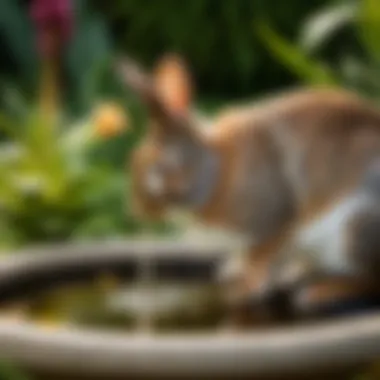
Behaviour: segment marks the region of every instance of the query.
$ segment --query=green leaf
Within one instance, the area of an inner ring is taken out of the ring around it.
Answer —
[[[318,50],[334,37],[334,35],[347,25],[352,24],[356,17],[358,8],[357,3],[349,2],[342,3],[334,4],[318,12],[306,21],[304,25],[301,29],[300,36],[301,36],[299,44],[306,52],[314,52]]]
[[[101,16],[95,13],[88,8],[87,2],[82,0],[79,4],[77,12],[78,24],[76,33],[68,51],[68,64],[74,85],[74,91],[77,96],[77,102],[82,110],[88,108],[92,103],[99,92],[99,87],[102,77],[101,77],[107,65],[111,49],[106,26]]]
[[[19,126],[9,117],[5,114],[4,113],[0,113],[0,131],[4,132],[8,137],[12,138],[17,141],[21,142],[22,138],[22,134],[19,133]]]
[[[337,85],[337,80],[331,71],[324,65],[316,60],[309,57],[299,47],[295,46],[288,42],[280,36],[266,23],[257,23],[257,33],[266,46],[273,55],[276,58],[292,72],[304,81],[312,85]]]
[[[378,65],[380,62],[380,2],[377,0],[361,0],[360,5],[357,21],[357,25],[358,33],[364,46],[365,47],[370,58],[374,60]]]
[[[19,1],[13,0],[1,0],[0,23],[0,29],[6,40],[8,46],[21,70],[21,74],[27,82],[32,83],[33,84],[37,68],[37,56],[35,48],[34,34],[33,32],[27,15]]]

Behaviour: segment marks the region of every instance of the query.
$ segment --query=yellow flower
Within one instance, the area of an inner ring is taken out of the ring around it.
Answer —
[[[93,117],[93,123],[95,127],[95,134],[103,138],[110,138],[120,134],[127,129],[128,123],[127,116],[122,107],[115,103],[106,103],[99,105],[95,110]]]

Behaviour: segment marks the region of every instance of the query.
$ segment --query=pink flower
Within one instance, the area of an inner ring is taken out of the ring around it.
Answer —
[[[60,49],[70,38],[73,32],[74,16],[71,0],[32,0],[30,12],[31,16],[36,28],[38,46],[42,55],[49,55],[58,53]]]

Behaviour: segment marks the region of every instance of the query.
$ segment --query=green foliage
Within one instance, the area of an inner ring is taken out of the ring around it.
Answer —
[[[111,90],[114,91],[117,84],[114,77],[111,63],[112,57],[112,44],[108,34],[107,28],[102,16],[91,8],[88,0],[77,0],[73,2],[75,9],[75,32],[74,37],[68,47],[65,65],[65,84],[68,90],[66,94],[65,104],[78,113],[85,111],[97,101],[98,94],[107,95]]]
[[[118,91],[118,84],[112,77],[110,63],[114,46],[130,54],[150,66],[164,51],[173,50],[182,53],[190,63],[202,92],[208,95],[249,96],[283,85],[290,84],[294,79],[285,68],[274,62],[255,30],[259,27],[259,20],[268,20],[270,25],[274,25],[284,40],[292,40],[299,29],[301,22],[322,7],[322,11],[317,12],[318,22],[310,23],[309,30],[302,34],[305,38],[301,45],[307,45],[309,50],[324,43],[333,33],[340,31],[353,16],[352,2],[328,0],[293,0],[280,2],[241,0],[237,1],[197,0],[182,3],[175,0],[148,1],[134,0],[105,2],[101,0],[73,0],[75,8],[75,33],[65,57],[63,83],[66,90],[65,101],[76,114],[83,112],[99,93],[106,94]],[[27,2],[19,0],[3,0],[0,6],[0,42],[8,59],[4,59],[0,66],[5,77],[0,80],[15,82],[33,91],[38,71],[38,59],[34,46],[33,30],[27,15]],[[372,0],[374,5],[368,5],[366,12],[372,15],[372,26],[366,27],[363,22],[363,33],[366,37],[367,44],[376,45],[376,35],[369,33],[368,28],[373,29],[377,24],[375,14],[377,0]],[[326,79],[325,68],[319,68],[316,75]],[[339,41],[340,45],[347,45],[345,37]],[[297,64],[305,72],[306,63]],[[297,61],[304,59],[298,56]]]
[[[280,28],[283,36],[292,37],[298,27],[298,22],[320,5],[332,3],[328,0],[294,0],[273,2],[261,0],[254,1],[248,0],[235,1],[231,0],[193,0],[185,2],[174,0],[149,1],[133,0],[117,0],[106,3],[94,0],[103,11],[113,32],[113,37],[120,48],[148,65],[152,64],[164,51],[171,50],[183,54],[190,63],[203,93],[213,94],[222,93],[230,95],[250,95],[289,81],[289,76],[282,67],[274,63],[263,47],[252,26],[259,19],[265,17]]]
[[[91,238],[96,239],[112,236],[119,236],[152,228],[141,224],[132,215],[128,201],[128,181],[124,170],[117,170],[100,152],[109,142],[102,141],[96,134],[89,118],[76,123],[63,122],[59,125],[51,125],[37,112],[30,111],[23,117],[11,117],[6,114],[0,114],[0,128],[10,137],[0,144],[0,224],[2,233],[0,243],[10,245],[44,241],[61,241],[67,239]]]
[[[274,57],[291,71],[295,75],[303,81],[309,84],[324,84],[337,85],[353,89],[373,97],[380,97],[380,45],[379,41],[380,31],[380,3],[376,0],[361,0],[363,1],[348,2],[335,4],[318,12],[307,20],[302,26],[299,39],[295,42],[290,42],[283,38],[271,27],[267,24],[258,29],[258,34]],[[340,35],[343,29],[352,31],[353,39],[359,43],[360,49],[351,49],[352,44],[347,44],[346,50],[340,51],[339,59],[327,60],[321,52],[326,46],[331,45]]]
[[[89,135],[89,126],[85,124],[75,128],[69,128],[63,134],[45,123],[43,118],[35,113],[26,119],[25,124],[19,125],[8,119],[3,114],[3,126],[13,139],[2,143],[0,151],[0,200],[3,222],[19,241],[29,241],[47,239],[65,239],[73,232],[71,222],[75,220],[80,224],[88,215],[90,198],[95,195],[88,192],[90,188],[96,189],[103,184],[86,160],[87,149],[91,144],[93,139]]]
[[[295,47],[282,38],[269,27],[267,23],[262,23],[257,28],[259,35],[266,44],[270,47],[272,52],[276,56],[288,67],[294,72],[309,83],[312,84],[327,84],[331,85],[335,83],[336,80],[330,70],[321,63],[314,61],[301,50]]]
[[[354,20],[357,12],[357,3],[352,1],[341,2],[335,3],[324,8],[311,15],[301,27],[299,42],[305,51],[310,53],[314,53],[318,51],[338,33]]]
[[[79,114],[87,109],[99,93],[108,94],[110,90],[114,90],[115,84],[110,78],[110,62],[112,51],[112,44],[104,21],[101,15],[93,10],[88,0],[77,0],[73,1],[75,11],[75,28],[73,37],[64,53],[62,86],[67,110]],[[0,41],[5,59],[0,64],[0,84],[3,88],[12,84],[23,90],[24,94],[28,94],[28,100],[33,99],[38,82],[39,74],[39,58],[37,53],[34,29],[28,14],[28,2],[17,0],[3,0],[0,5]]]
[[[5,0],[1,1],[0,16],[1,41],[6,54],[10,58],[2,61],[1,66],[6,65],[7,72],[11,71],[13,75],[17,74],[11,70],[12,66],[16,65],[17,69],[17,73],[20,77],[21,83],[30,85],[34,83],[37,66],[37,55],[34,47],[33,34],[31,30],[30,22],[26,13],[22,7],[20,1],[10,0]]]
[[[87,0],[74,0],[76,22],[75,34],[64,56],[62,81],[59,90],[63,96],[64,116],[59,125],[51,126],[29,105],[35,103],[39,65],[38,58],[34,47],[33,30],[27,15],[26,2],[5,0],[0,6],[0,43],[6,43],[13,61],[2,67],[5,77],[1,78],[0,115],[0,246],[9,246],[44,241],[59,241],[69,239],[100,239],[145,231],[154,232],[166,231],[167,226],[142,224],[133,217],[128,202],[128,176],[125,169],[131,150],[143,131],[141,113],[134,111],[135,107],[116,78],[111,64],[112,48],[107,28],[100,13],[94,12]],[[132,115],[139,126],[130,135],[125,134],[109,141],[102,141],[94,135],[93,126],[86,115],[102,98],[109,98],[111,94],[114,99],[122,94],[127,108],[133,108]],[[13,64],[16,66],[15,75],[11,76]]]
[[[367,53],[368,57],[372,60],[373,64],[378,66],[380,63],[380,45],[379,41],[380,31],[380,3],[376,0],[362,0],[358,9],[356,23],[357,30],[358,32],[358,36],[361,40]]]

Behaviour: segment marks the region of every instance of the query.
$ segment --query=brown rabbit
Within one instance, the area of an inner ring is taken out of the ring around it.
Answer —
[[[155,217],[174,207],[191,210],[202,223],[238,233],[247,240],[247,258],[239,273],[240,285],[245,297],[254,294],[263,296],[262,301],[294,282],[295,275],[291,276],[292,282],[286,279],[286,266],[298,260],[311,269],[315,279],[328,278],[334,282],[330,290],[314,291],[314,296],[342,295],[368,287],[372,290],[377,286],[380,266],[380,201],[380,154],[380,112],[367,101],[349,93],[330,89],[296,90],[254,104],[225,111],[207,126],[194,113],[191,107],[192,90],[190,78],[185,66],[178,57],[168,56],[160,62],[154,74],[149,76],[128,61],[120,66],[124,81],[140,95],[149,113],[151,123],[147,135],[135,152],[132,165],[135,200],[142,214]],[[295,304],[300,300],[300,296],[293,299]]]

